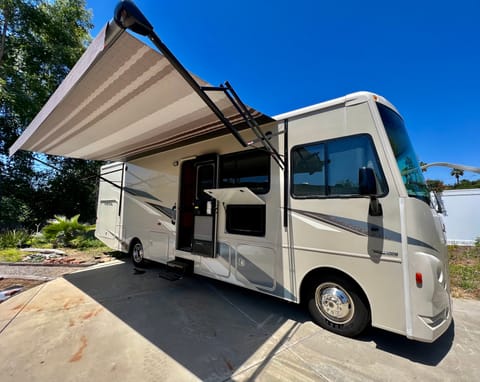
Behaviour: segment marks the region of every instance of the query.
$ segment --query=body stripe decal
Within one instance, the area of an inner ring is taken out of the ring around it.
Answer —
[[[334,226],[361,236],[379,238],[380,238],[401,243],[401,233],[387,229],[382,226],[358,220],[308,211],[294,209],[290,209],[291,212],[306,216]],[[438,252],[436,249],[427,243],[411,237],[407,237],[408,244],[424,247]]]

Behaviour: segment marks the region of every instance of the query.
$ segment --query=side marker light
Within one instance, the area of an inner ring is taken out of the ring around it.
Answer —
[[[423,277],[422,273],[418,272],[415,275],[416,282],[417,286],[421,287],[423,283]]]

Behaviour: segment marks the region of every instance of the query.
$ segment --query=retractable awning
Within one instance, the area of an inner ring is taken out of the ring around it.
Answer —
[[[10,149],[10,156],[18,150],[24,150],[76,158],[102,160],[116,160],[123,161],[164,150],[179,144],[228,133],[224,125],[186,81],[164,56],[128,33],[111,23],[105,26],[46,104]],[[242,117],[224,92],[213,92],[210,97],[228,120],[238,131],[246,127]],[[248,108],[252,115],[259,124],[273,120],[257,111]],[[205,82],[194,76],[200,86],[210,86]]]

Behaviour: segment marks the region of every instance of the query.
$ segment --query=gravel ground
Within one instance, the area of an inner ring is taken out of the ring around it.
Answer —
[[[0,265],[0,277],[11,278],[15,277],[15,278],[38,279],[42,279],[47,280],[56,278],[65,274],[71,273],[83,268],[78,267],[50,266],[9,265]]]

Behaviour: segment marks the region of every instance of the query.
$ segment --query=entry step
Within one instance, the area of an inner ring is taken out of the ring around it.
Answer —
[[[168,261],[167,263],[167,267],[183,270],[187,271],[188,270],[193,267],[192,261],[184,259],[177,258],[174,260]]]
[[[186,275],[193,273],[193,261],[179,258],[174,258],[176,259],[170,261],[166,263],[166,267],[162,268],[159,272],[159,277],[166,279],[170,281],[174,281],[178,280],[182,278]]]

